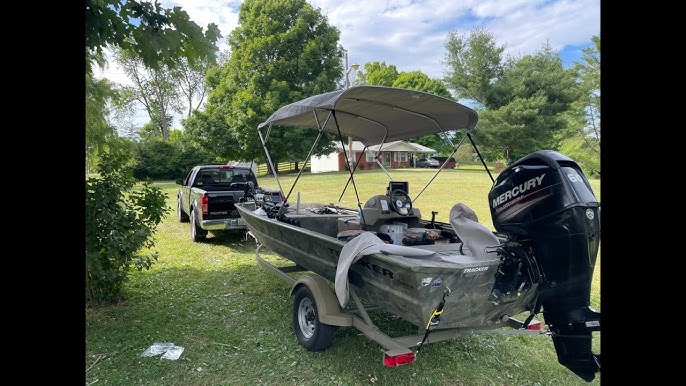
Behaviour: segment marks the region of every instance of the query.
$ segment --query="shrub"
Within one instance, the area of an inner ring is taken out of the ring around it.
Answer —
[[[122,298],[123,286],[127,279],[131,268],[141,269],[149,269],[157,258],[157,253],[149,251],[155,244],[154,235],[156,228],[168,210],[166,206],[166,196],[161,189],[146,182],[134,189],[136,181],[125,167],[129,157],[125,152],[108,151],[101,153],[98,168],[99,178],[88,178],[86,182],[86,301],[97,303],[117,301]]]

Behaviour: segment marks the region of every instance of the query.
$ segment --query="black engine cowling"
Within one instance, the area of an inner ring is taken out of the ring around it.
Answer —
[[[585,175],[575,161],[555,151],[543,150],[528,155],[513,163],[498,176],[488,196],[493,224],[497,231],[530,248],[543,278],[540,288],[539,301],[543,309],[544,318],[551,331],[559,362],[587,381],[593,380],[596,372],[600,370],[600,357],[591,352],[591,332],[600,329],[600,314],[589,307],[592,278],[600,242],[600,206]]]

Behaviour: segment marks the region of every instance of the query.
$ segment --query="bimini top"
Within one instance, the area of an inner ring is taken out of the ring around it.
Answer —
[[[327,132],[338,133],[338,126],[343,135],[350,136],[368,146],[398,140],[404,140],[438,132],[461,129],[473,130],[479,118],[475,111],[450,99],[420,91],[398,88],[378,86],[357,86],[347,89],[334,91],[316,95],[284,106],[275,111],[266,121],[258,125],[258,129],[272,125],[319,129],[321,127]]]

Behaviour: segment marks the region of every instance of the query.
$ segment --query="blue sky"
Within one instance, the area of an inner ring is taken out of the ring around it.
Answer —
[[[330,24],[337,27],[340,32],[340,43],[349,53],[349,65],[377,61],[396,66],[398,71],[420,71],[432,78],[442,79],[449,69],[445,64],[445,43],[448,33],[452,31],[465,35],[477,28],[485,28],[491,32],[498,44],[506,47],[505,54],[515,58],[534,53],[547,43],[561,54],[566,67],[581,59],[581,50],[591,44],[591,36],[600,35],[600,0],[365,0],[348,1],[342,0],[307,0],[314,8],[319,8]],[[226,38],[237,23],[239,7],[243,0],[161,0],[162,7],[169,8],[180,5],[195,23],[203,27],[211,23],[217,24],[224,38],[220,43],[220,49],[227,50]],[[131,84],[123,73],[113,64],[100,75],[122,84]],[[354,80],[355,71],[351,71],[351,80]]]

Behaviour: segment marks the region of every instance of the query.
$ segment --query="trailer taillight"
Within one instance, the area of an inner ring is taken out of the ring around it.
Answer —
[[[201,205],[201,210],[204,216],[208,214],[208,196],[209,195],[205,194],[201,197],[200,203]]]
[[[415,353],[411,351],[409,352],[404,351],[397,353],[392,351],[388,351],[384,353],[384,365],[388,367],[394,367],[407,364],[414,362],[415,358]]]

